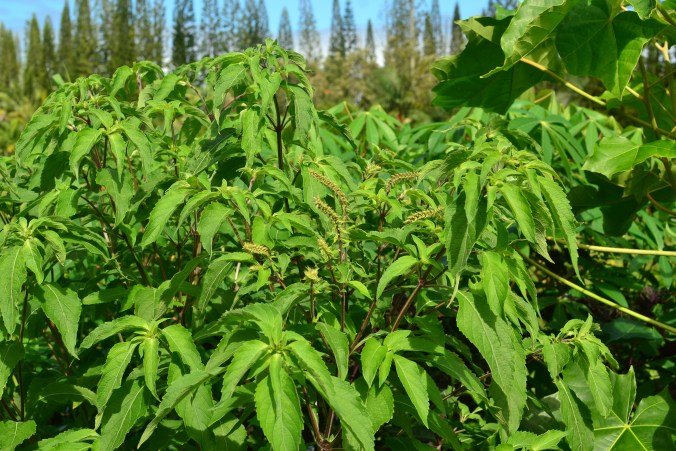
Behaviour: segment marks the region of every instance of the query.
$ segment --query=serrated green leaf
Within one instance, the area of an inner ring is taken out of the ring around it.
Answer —
[[[527,240],[532,243],[536,242],[535,227],[532,211],[528,202],[521,189],[515,185],[503,184],[499,189],[503,195],[518,225],[520,231]]]
[[[214,260],[210,263],[202,280],[202,289],[199,297],[195,305],[195,307],[199,315],[204,315],[207,306],[213,297],[218,288],[220,287],[224,280],[231,272],[233,266],[233,262],[225,258],[221,257]]]
[[[144,247],[155,242],[159,237],[164,229],[173,213],[184,201],[193,189],[186,181],[179,181],[166,191],[156,204],[150,214],[149,221],[144,232],[141,242],[141,246]]]
[[[409,398],[413,404],[423,424],[428,428],[429,402],[429,398],[427,390],[427,376],[425,370],[414,362],[398,355],[394,355],[394,362],[397,375],[405,390]]]
[[[380,427],[388,422],[392,419],[394,412],[394,399],[392,391],[388,385],[384,385],[380,387],[374,386],[369,389],[365,404],[366,411],[373,424],[374,432],[377,432]]]
[[[161,330],[161,334],[167,342],[171,351],[178,354],[183,362],[192,370],[204,369],[204,365],[191,334],[191,332],[180,324],[174,324]]]
[[[223,378],[222,393],[221,402],[227,400],[232,394],[240,381],[251,367],[269,351],[269,346],[258,340],[253,340],[241,345],[235,353],[231,362],[227,368]]]
[[[106,361],[102,368],[101,375],[98,385],[96,395],[96,405],[100,414],[103,412],[104,408],[113,392],[117,388],[122,384],[123,377],[137,347],[139,343],[133,342],[120,342],[113,345],[110,349],[106,357]]]
[[[131,180],[126,171],[120,174],[116,171],[110,168],[105,168],[97,172],[96,182],[104,187],[114,202],[115,214],[115,218],[114,225],[117,226],[121,224],[130,207],[130,203],[135,193]]]
[[[481,284],[483,288],[490,307],[494,314],[498,316],[502,316],[504,303],[506,302],[509,289],[509,274],[507,266],[501,255],[495,252],[488,251],[481,254],[480,258],[482,265],[482,269],[481,274],[482,280]]]
[[[148,440],[162,420],[172,411],[176,408],[176,406],[199,387],[213,377],[211,373],[200,370],[196,370],[192,372],[178,377],[167,389],[161,401],[156,414],[152,421],[147,425],[136,448],[140,448],[142,444]]]
[[[347,336],[339,330],[325,323],[317,323],[316,328],[325,339],[334,355],[338,371],[338,377],[343,380],[346,378],[348,370],[349,344]]]
[[[151,165],[153,158],[152,146],[147,134],[141,131],[141,123],[137,120],[128,119],[121,122],[120,126],[129,139],[138,150],[144,170],[149,172],[151,169]]]
[[[158,376],[159,358],[159,340],[155,337],[149,337],[143,340],[142,348],[143,354],[143,361],[144,377],[145,383],[152,395],[157,399],[159,399],[157,394],[156,385],[156,380]]]
[[[245,66],[241,64],[231,64],[224,68],[219,74],[214,87],[214,106],[221,108],[225,99],[227,92],[231,90],[245,74],[246,72]]]
[[[387,352],[387,348],[381,344],[379,340],[373,337],[371,337],[366,340],[361,352],[361,361],[363,377],[366,381],[368,386],[371,387],[379,368]]]
[[[38,284],[42,284],[44,280],[44,274],[42,268],[43,261],[42,254],[38,246],[40,242],[35,238],[30,238],[25,240],[22,249],[25,265],[35,276]]]
[[[19,305],[23,301],[22,290],[22,286],[26,282],[27,274],[22,247],[12,247],[4,250],[0,258],[0,274],[4,275],[0,280],[0,310],[5,328],[10,335],[15,331]]]
[[[36,423],[32,420],[24,422],[4,421],[0,422],[0,449],[8,451],[13,451],[26,440],[31,437],[36,433]]]
[[[0,397],[4,392],[5,386],[14,368],[18,362],[24,358],[24,350],[22,345],[18,343],[10,341],[7,341],[0,343]]]
[[[263,136],[260,123],[261,121],[260,113],[257,109],[249,108],[242,111],[240,115],[240,120],[242,128],[242,137],[241,144],[246,156],[248,166],[252,162],[253,162],[255,155],[262,151],[263,139],[262,141]]]
[[[579,279],[581,279],[578,266],[578,251],[576,235],[576,230],[577,224],[569,202],[562,188],[555,182],[543,177],[538,177],[538,179],[543,195],[546,200],[554,222],[556,234],[562,237],[566,242],[572,265]]]
[[[520,423],[526,401],[526,370],[524,350],[513,329],[504,319],[495,316],[491,311],[485,299],[476,292],[473,296],[467,293],[458,292],[459,306],[457,320],[458,328],[477,348],[489,365],[493,380],[491,391],[494,397],[499,396],[497,403],[501,407],[503,422],[509,431],[516,431]]]
[[[570,390],[564,380],[558,378],[554,381],[558,389],[558,393],[562,418],[567,430],[569,434],[566,438],[572,451],[585,451],[592,450],[594,446],[594,436],[590,426],[590,420],[585,420],[580,409],[580,402],[573,392]]]
[[[54,283],[40,285],[35,288],[35,295],[39,300],[42,308],[48,318],[54,323],[61,335],[64,344],[66,348],[71,355],[76,356],[76,346],[77,332],[80,320],[82,305],[77,293],[67,288],[63,288]]]
[[[98,449],[102,451],[115,451],[123,444],[126,436],[139,419],[147,415],[149,410],[149,405],[148,392],[145,388],[140,379],[126,381],[120,388],[115,390],[105,407],[103,415],[101,431],[101,436],[98,442]]]
[[[96,405],[96,394],[87,388],[77,385],[67,381],[57,381],[49,384],[40,389],[36,400],[47,403],[68,403],[86,401],[92,405]]]
[[[87,349],[99,342],[119,333],[129,331],[133,331],[150,330],[150,324],[143,319],[135,316],[124,316],[102,324],[93,330],[82,342],[80,346],[80,351]]]
[[[488,401],[488,398],[483,385],[479,379],[455,353],[445,350],[444,354],[431,356],[427,359],[432,365],[448,375],[461,382],[464,387],[484,401]]]
[[[218,231],[221,226],[233,213],[232,209],[227,207],[222,204],[214,202],[205,207],[200,217],[198,224],[198,232],[201,238],[202,244],[208,253],[212,255],[213,249],[213,240]]]
[[[255,402],[257,414],[261,427],[266,437],[272,445],[272,449],[282,451],[299,449],[301,442],[301,433],[303,429],[303,418],[301,412],[299,400],[294,383],[282,366],[282,358],[280,354],[275,354],[270,358],[269,374],[257,385],[255,393]]]
[[[561,373],[566,364],[571,360],[572,352],[568,345],[561,343],[553,343],[547,340],[543,343],[542,354],[544,360],[546,364],[552,380],[555,380]]]
[[[40,440],[38,446],[40,451],[49,451],[53,450],[62,451],[73,451],[83,449],[90,449],[91,445],[90,441],[97,439],[99,435],[94,429],[75,429],[73,430],[67,430],[54,437]],[[84,446],[81,448],[75,446],[79,445]]]
[[[415,257],[408,255],[401,257],[388,266],[383,272],[379,281],[376,293],[377,298],[381,298],[382,295],[385,289],[391,281],[402,275],[406,274],[411,268],[419,262]]]
[[[591,361],[585,358],[582,362],[581,366],[585,373],[585,378],[595,402],[596,407],[601,415],[605,418],[611,411],[613,402],[612,397],[612,389],[608,371],[602,361],[598,359]]]
[[[94,145],[97,143],[103,132],[99,129],[85,128],[77,132],[77,138],[69,159],[71,170],[76,177],[78,177],[79,171],[79,166],[82,159],[89,154]]]
[[[487,203],[484,197],[479,198],[479,194],[473,191],[470,196],[463,191],[455,202],[451,203],[446,207],[445,220],[445,232],[446,255],[451,276],[455,277],[463,271],[474,246],[485,226],[487,218]]]

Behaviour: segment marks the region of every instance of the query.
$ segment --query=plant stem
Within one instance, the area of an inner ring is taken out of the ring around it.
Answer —
[[[398,327],[403,317],[410,307],[410,306],[426,283],[428,277],[433,267],[431,264],[420,280],[400,311],[392,327],[391,332],[394,332]],[[445,249],[443,247],[435,257],[434,261],[438,260],[445,253]]]
[[[661,256],[676,257],[676,251],[653,250],[651,249],[646,250],[642,249],[624,248],[602,246],[582,244],[578,243],[578,248],[592,251],[612,253],[638,255],[652,255]],[[556,240],[559,244],[566,244],[562,241]]]
[[[311,405],[309,401],[309,395],[306,387],[303,387],[303,389],[305,400],[306,409],[311,422],[314,436],[317,443],[321,450],[324,441],[318,425],[317,419]]]
[[[534,61],[530,60],[526,58],[521,58],[521,61],[547,74],[573,91],[585,98],[601,106],[605,107],[607,106],[606,102],[601,99],[586,92],[580,88],[564,79],[546,67]]]
[[[26,394],[24,390],[23,370],[22,365],[22,361],[18,361],[18,376],[20,396],[20,418],[22,422],[25,421],[25,402]],[[22,347],[23,343],[25,328],[27,314],[28,300],[28,287],[24,286],[24,290],[25,290],[20,329],[19,336],[19,341]]]
[[[604,298],[554,273],[539,263],[523,254],[517,248],[517,251],[522,257],[526,261],[554,279],[563,284],[583,294],[596,301],[604,304],[612,308],[622,312],[639,320],[660,328],[676,335],[676,328],[660,322],[651,318],[647,317],[628,308],[619,305],[614,302]]]
[[[659,203],[649,194],[651,193],[647,193],[646,195],[648,199],[651,203],[654,206],[659,210],[672,216],[676,216],[676,212],[671,210],[670,210]]]

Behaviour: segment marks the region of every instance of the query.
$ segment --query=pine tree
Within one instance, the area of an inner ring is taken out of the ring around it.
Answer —
[[[203,6],[200,24],[200,52],[201,56],[208,56],[213,57],[220,53],[223,44],[222,27],[217,0],[203,0]]]
[[[98,37],[96,65],[96,72],[108,73],[110,62],[111,52],[111,48],[114,44],[113,39],[114,27],[113,20],[115,13],[115,0],[94,0],[95,22],[96,35]]]
[[[257,5],[255,0],[246,0],[244,7],[241,12],[239,23],[239,38],[238,47],[241,49],[253,47],[264,42],[269,35],[268,17],[264,2],[260,0]]]
[[[94,70],[95,66],[97,49],[97,43],[91,15],[89,0],[78,0],[77,4],[78,8],[77,15],[75,35],[74,50],[75,58],[73,72],[74,76],[82,76],[91,74]]]
[[[320,37],[316,27],[316,22],[310,0],[300,0],[299,46],[299,50],[305,57],[310,64],[317,64],[321,58],[322,52],[320,42]]]
[[[367,28],[365,42],[365,49],[367,61],[373,63],[376,61],[376,48],[374,36],[372,23],[370,18],[367,23]]]
[[[269,25],[269,19],[266,6],[264,0],[259,0],[258,5],[260,28],[261,43],[271,36]]]
[[[152,24],[154,43],[151,54],[148,59],[160,65],[164,65],[164,52],[166,13],[166,8],[164,4],[164,0],[155,0],[153,5],[151,22]]]
[[[436,45],[432,22],[430,14],[426,12],[424,21],[423,42],[423,54],[427,56],[431,56],[436,54]]]
[[[294,47],[293,34],[289,17],[288,11],[285,6],[282,11],[280,20],[278,36],[278,42],[280,46],[287,49],[291,49]]]
[[[17,44],[18,42],[13,35],[11,30],[4,27],[4,25],[0,24],[0,91],[11,93],[17,91],[20,78],[17,75],[20,69]]]
[[[454,55],[460,53],[463,49],[465,44],[465,40],[464,36],[460,27],[457,23],[460,19],[460,11],[458,3],[456,2],[453,16],[453,20],[451,34],[451,38],[450,53]]]
[[[343,23],[340,9],[339,0],[333,0],[333,10],[331,26],[331,31],[329,49],[329,56],[334,57],[344,57],[346,52],[345,51],[345,29]]]
[[[43,30],[43,68],[44,72],[43,81],[43,87],[47,93],[50,91],[52,86],[52,75],[54,75],[56,71],[56,52],[54,38],[54,33],[51,18],[47,15]]]
[[[58,61],[56,71],[61,74],[64,79],[67,80],[71,79],[74,75],[74,52],[72,26],[69,9],[69,5],[68,0],[66,0],[64,6],[62,13],[59,30],[58,54]]]
[[[134,36],[134,27],[132,20],[131,0],[117,0],[112,22],[113,24],[111,36],[110,47],[111,54],[108,64],[108,73],[112,74],[119,66],[132,64],[135,59]]]
[[[136,4],[134,21],[136,34],[136,41],[135,45],[136,55],[139,60],[152,60],[154,50],[155,40],[154,31],[152,23],[151,12],[147,0],[136,0]]]
[[[41,41],[39,23],[34,12],[32,18],[28,25],[26,63],[25,62],[23,81],[23,94],[33,100],[39,98],[39,91],[43,85],[42,78],[44,74],[43,69],[43,51]]]
[[[223,45],[222,52],[231,52],[237,50],[242,50],[238,47],[239,41],[239,31],[240,5],[239,0],[225,0],[222,17],[223,17]]]
[[[343,30],[345,45],[345,53],[350,53],[358,49],[356,26],[353,9],[351,4],[351,0],[346,1],[345,11],[343,19],[343,23],[344,31]]]
[[[434,37],[435,47],[438,54],[443,54],[445,46],[445,38],[442,26],[442,18],[440,10],[439,1],[437,0],[433,0],[432,3],[429,14],[431,23],[432,33]]]
[[[172,62],[175,66],[179,66],[195,60],[196,58],[195,21],[193,4],[192,0],[176,0],[174,11],[173,42],[172,43]]]

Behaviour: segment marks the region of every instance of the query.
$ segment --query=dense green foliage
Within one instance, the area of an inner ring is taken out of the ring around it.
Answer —
[[[676,372],[669,354],[676,330],[673,293],[674,195],[673,80],[641,69],[641,49],[673,35],[674,8],[635,1],[636,13],[619,9],[620,1],[531,0],[514,13],[460,22],[468,41],[462,53],[435,63],[437,105],[458,109],[448,120],[414,125],[378,106],[356,111],[343,103],[326,111],[316,109],[304,57],[269,40],[264,45],[187,64],[168,74],[151,61],[118,68],[110,78],[93,74],[61,85],[38,109],[19,138],[13,156],[0,158],[0,449],[307,449],[400,449],[597,450],[670,449],[676,436],[676,417],[669,389]],[[574,105],[562,108],[551,91],[535,91],[532,86],[548,77],[567,86],[610,114]],[[568,74],[598,77],[608,91],[600,99],[567,81]],[[585,32],[603,34],[612,65],[598,61],[599,51],[574,40]]]

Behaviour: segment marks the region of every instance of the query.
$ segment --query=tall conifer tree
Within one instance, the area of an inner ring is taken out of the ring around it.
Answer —
[[[319,34],[316,27],[316,22],[310,0],[300,0],[299,46],[299,51],[306,57],[308,62],[312,64],[317,64],[321,58],[322,53]]]
[[[136,44],[135,42],[136,57],[140,60],[153,60],[154,47],[156,38],[154,35],[154,30],[152,22],[152,17],[150,7],[147,0],[136,0],[134,23],[136,34]]]
[[[373,64],[376,60],[376,48],[374,35],[372,23],[370,18],[367,23],[367,28],[366,32],[365,45],[364,49],[365,49],[367,60]]]
[[[239,41],[238,45],[240,49],[252,47],[262,43],[269,35],[268,17],[264,2],[261,0],[257,4],[255,0],[246,0],[242,9],[239,24]]]
[[[431,56],[436,54],[436,45],[432,22],[430,14],[426,12],[424,21],[423,42],[423,54],[427,56]]]
[[[135,60],[134,31],[134,25],[132,21],[132,7],[131,0],[117,0],[114,14],[111,40],[110,45],[111,54],[108,66],[108,73],[112,74],[117,68],[123,65],[130,65]]]
[[[116,4],[116,0],[93,0],[94,4],[93,11],[95,11],[94,16],[94,22],[95,32],[98,39],[97,45],[96,64],[96,72],[108,73],[110,64],[111,48],[114,44],[114,19]]]
[[[460,27],[457,23],[457,21],[461,20],[460,11],[458,3],[456,2],[452,21],[450,53],[454,55],[459,53],[463,50],[465,43],[464,36]]]
[[[18,90],[20,78],[17,75],[20,69],[19,59],[18,42],[11,30],[0,24],[0,53],[1,57],[0,64],[0,90],[7,92],[15,92]]]
[[[69,8],[69,2],[66,0],[62,12],[59,30],[59,38],[57,56],[58,54],[58,63],[56,69],[56,71],[60,73],[65,80],[70,80],[74,75],[74,51],[72,25]]]
[[[92,21],[90,5],[89,0],[78,0],[76,4],[78,5],[74,45],[75,58],[73,71],[75,76],[82,76],[91,74],[94,70],[96,61],[97,43],[94,27]]]
[[[34,12],[28,25],[26,59],[23,78],[23,94],[33,100],[37,100],[39,91],[43,85],[42,78],[44,74],[43,57],[43,52],[39,24]]]
[[[165,34],[166,14],[166,8],[164,4],[164,0],[155,0],[152,9],[152,19],[151,19],[153,31],[154,44],[152,47],[152,53],[149,57],[150,60],[155,62],[160,65],[164,65],[164,45],[166,33]]]
[[[339,0],[333,0],[333,5],[330,40],[329,51],[329,56],[334,57],[344,57],[346,52],[345,51],[346,42],[345,41],[345,30],[340,9]]]
[[[358,49],[357,37],[357,33],[353,9],[351,4],[351,0],[346,0],[345,13],[343,19],[344,34],[345,48],[345,53],[349,53],[354,51]]]
[[[223,46],[223,34],[219,8],[217,0],[203,0],[203,7],[200,22],[200,52],[201,56],[208,56],[213,57],[220,53]]]
[[[286,7],[284,7],[281,14],[279,27],[278,38],[278,42],[280,46],[287,49],[291,49],[294,47],[293,34],[289,16],[288,11]]]
[[[445,39],[444,32],[442,24],[442,18],[439,4],[439,0],[433,0],[431,6],[429,15],[431,23],[431,31],[434,38],[435,47],[438,54],[443,55],[446,41]]]
[[[223,52],[231,52],[237,50],[242,50],[239,46],[240,7],[239,0],[225,0],[222,17],[223,17]]]
[[[176,0],[174,11],[173,40],[172,43],[172,62],[176,67],[196,60],[196,54],[195,19],[193,4],[193,0]]]
[[[43,30],[43,37],[42,41],[43,45],[43,64],[44,70],[43,83],[43,87],[47,93],[51,90],[52,82],[52,76],[56,71],[56,52],[54,38],[54,32],[50,16],[47,16]]]

